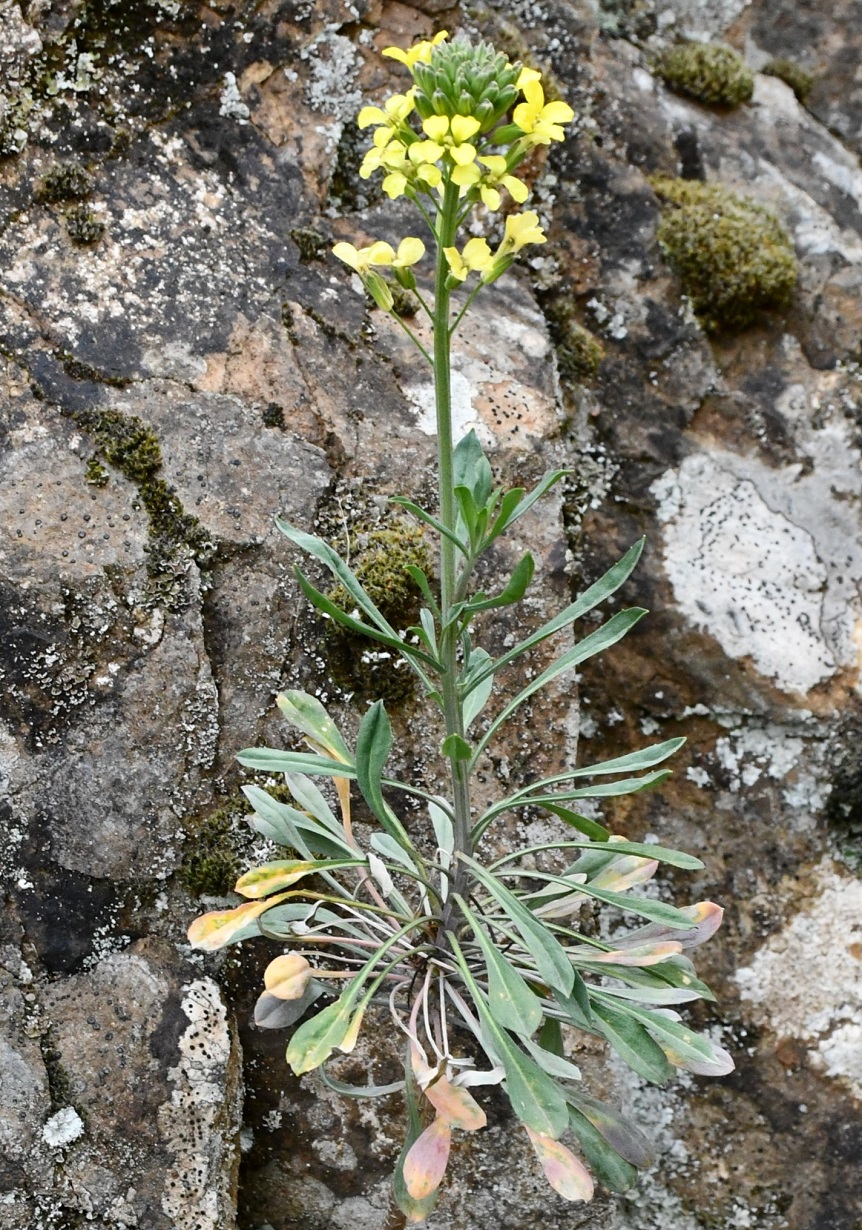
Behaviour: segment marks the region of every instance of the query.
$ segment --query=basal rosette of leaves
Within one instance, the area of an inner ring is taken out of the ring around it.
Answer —
[[[476,564],[567,472],[552,471],[531,491],[500,488],[474,432],[453,444],[449,352],[459,324],[477,293],[504,273],[524,246],[546,242],[535,211],[509,212],[495,232],[459,243],[460,231],[478,204],[492,217],[508,199],[523,205],[529,190],[513,173],[533,146],[563,139],[574,113],[564,102],[546,103],[538,71],[511,64],[490,47],[439,36],[408,49],[385,50],[414,76],[412,89],[359,112],[359,127],[375,129],[362,174],[382,174],[387,193],[412,199],[436,249],[431,289],[421,289],[414,270],[427,251],[420,237],[336,247],[333,252],[359,276],[377,304],[408,332],[434,376],[438,427],[439,506],[432,511],[403,496],[394,501],[439,539],[439,579],[414,566],[410,573],[424,597],[418,625],[399,636],[346,563],[327,542],[283,521],[276,522],[290,542],[330,572],[349,602],[337,605],[297,568],[299,587],[317,611],[405,660],[445,730],[439,751],[448,787],[442,794],[386,774],[394,736],[382,701],[368,707],[350,746],[316,697],[294,690],[277,697],[280,710],[309,750],[247,749],[237,759],[248,768],[283,777],[294,803],[281,802],[257,786],[245,786],[256,831],[284,849],[284,857],[248,871],[235,885],[245,903],[198,917],[188,933],[194,946],[209,951],[258,935],[284,942],[285,952],[270,963],[256,1011],[258,1025],[293,1027],[286,1058],[296,1075],[318,1070],[324,1083],[348,1097],[405,1097],[409,1129],[393,1176],[396,1201],[411,1223],[427,1218],[447,1167],[452,1131],[473,1132],[485,1126],[481,1086],[502,1086],[552,1188],[570,1201],[590,1200],[595,1178],[615,1191],[626,1190],[652,1158],[649,1143],[636,1125],[586,1092],[569,1045],[573,1030],[605,1040],[640,1077],[662,1085],[676,1068],[707,1075],[725,1075],[734,1065],[724,1049],[689,1028],[678,1009],[691,1001],[714,998],[687,955],[719,927],[723,910],[708,901],[679,907],[628,891],[652,878],[660,865],[698,871],[700,860],[664,846],[631,842],[578,811],[579,801],[626,795],[659,785],[669,774],[662,765],[683,743],[676,738],[603,762],[536,780],[480,811],[471,804],[472,775],[508,720],[546,685],[617,643],[646,612],[623,609],[580,637],[513,695],[505,690],[509,666],[600,608],[629,579],[643,548],[640,542],[565,609],[496,658],[479,644],[475,617],[520,602],[531,583],[535,563],[527,552],[499,593],[488,594],[475,586]],[[350,1087],[327,1070],[330,1061],[353,1050],[368,1014],[390,1016],[404,1045],[404,1078],[390,1085]],[[560,822],[556,839],[492,859],[483,838],[499,819],[528,811]],[[429,318],[434,346],[426,348],[397,314],[382,269],[390,268]],[[590,902],[607,910],[621,937],[609,942],[580,929],[581,906]],[[351,820],[351,797],[357,789],[379,827],[361,845]],[[398,808],[408,798],[428,814],[425,832],[409,832]]]

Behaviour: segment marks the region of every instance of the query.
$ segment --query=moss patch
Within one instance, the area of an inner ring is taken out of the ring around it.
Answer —
[[[66,229],[70,239],[76,246],[87,246],[97,243],[105,231],[105,226],[85,203],[68,210],[65,216]]]
[[[283,408],[279,403],[271,402],[264,409],[261,415],[264,426],[268,428],[276,428],[285,431],[286,425]]]
[[[163,605],[172,610],[182,609],[189,601],[188,567],[192,560],[204,569],[211,563],[215,550],[215,545],[197,518],[185,511],[173,488],[160,476],[162,457],[158,439],[152,429],[136,416],[126,416],[115,410],[70,412],[70,417],[89,434],[95,446],[95,454],[88,464],[87,477],[89,482],[100,472],[93,467],[105,464],[116,469],[135,485],[149,520],[149,535],[147,567],[151,605]]]
[[[327,240],[325,236],[312,228],[292,228],[288,233],[299,249],[300,260],[304,262],[324,259],[324,251],[327,246]]]
[[[246,867],[250,853],[251,836],[241,817],[248,812],[249,806],[241,794],[230,803],[189,826],[186,848],[178,874],[181,881],[195,896],[207,895],[222,896],[233,890],[234,885]]]
[[[401,632],[418,622],[420,592],[408,569],[416,566],[427,574],[430,569],[430,557],[421,529],[399,519],[382,528],[355,531],[351,541],[351,567],[361,584],[392,627]],[[397,703],[407,699],[413,693],[413,676],[406,664],[384,648],[331,622],[328,626],[334,670],[346,687],[361,694]],[[331,601],[347,612],[353,613],[354,603],[339,584],[327,594]]]
[[[732,108],[750,100],[753,94],[754,76],[739,53],[727,46],[692,42],[671,48],[656,63],[656,73],[671,90],[706,104]]]
[[[89,196],[94,186],[93,176],[83,167],[74,163],[63,166],[59,164],[46,174],[40,182],[34,194],[37,200],[47,203],[55,203],[70,200],[82,200]]]
[[[573,385],[583,385],[595,379],[605,354],[604,347],[599,339],[588,329],[578,322],[575,316],[575,305],[571,299],[561,298],[542,304],[556,350],[560,375],[563,381]]]
[[[781,80],[791,88],[800,103],[805,104],[815,81],[815,76],[796,62],[786,59],[773,59],[762,70],[765,75],[776,77]]]
[[[709,332],[738,331],[754,323],[764,310],[784,308],[791,302],[799,267],[789,237],[772,212],[717,185],[658,176],[651,180],[652,186],[666,206],[658,230],[658,242],[678,276],[703,327]]]

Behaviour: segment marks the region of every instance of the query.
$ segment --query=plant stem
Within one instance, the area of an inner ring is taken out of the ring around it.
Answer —
[[[450,347],[450,292],[448,288],[449,268],[443,249],[454,245],[458,228],[459,188],[449,180],[446,186],[440,213],[437,220],[437,252],[434,318],[434,365],[441,523],[454,534],[458,520],[454,486],[454,448],[452,424]],[[464,736],[462,707],[457,688],[457,628],[448,618],[456,597],[456,547],[449,537],[441,534],[441,609],[443,624],[440,649],[443,668],[441,683],[446,734]],[[465,867],[456,854],[469,851],[471,824],[468,763],[453,755],[450,760],[454,810],[454,884],[448,900],[441,933],[445,933],[450,920],[454,895],[462,890]]]

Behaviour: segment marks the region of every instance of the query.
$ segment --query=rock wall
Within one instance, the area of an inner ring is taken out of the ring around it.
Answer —
[[[298,600],[290,548],[272,528],[275,511],[346,539],[385,519],[385,496],[432,487],[429,386],[404,342],[325,253],[334,238],[401,237],[410,217],[358,179],[357,105],[403,82],[376,50],[445,28],[484,34],[551,73],[579,115],[569,140],[533,172],[552,243],[480,300],[456,358],[457,419],[480,430],[502,475],[528,483],[553,463],[573,466],[572,482],[522,534],[541,562],[525,622],[560,604],[644,533],[649,551],[624,596],[653,610],[632,636],[579,678],[581,756],[600,759],[656,736],[689,738],[668,785],[606,812],[635,839],[650,833],[703,857],[706,871],[663,887],[727,905],[727,925],[700,960],[719,1005],[701,1017],[738,1059],[734,1076],[644,1089],[587,1049],[580,1058],[606,1092],[637,1111],[665,1152],[635,1192],[582,1208],[551,1199],[502,1109],[491,1102],[489,1130],[462,1150],[431,1230],[552,1223],[598,1230],[857,1230],[862,1224],[862,1018],[860,610],[862,203],[858,2],[543,0],[449,7],[379,0],[195,4],[190,0],[0,2],[0,629],[3,914],[0,918],[0,1228],[138,1227],[142,1230],[392,1230],[387,1178],[399,1145],[397,1113],[386,1104],[349,1104],[284,1068],[282,1038],[249,1023],[266,944],[219,961],[189,951],[184,929],[253,854],[237,797],[236,749],[283,738],[271,701],[279,686],[323,689],[351,727],[366,687],[392,683],[384,670],[327,683],[322,656],[333,648]],[[734,336],[704,333],[655,237],[662,210],[648,178],[657,174],[715,181],[773,208],[791,235],[801,269],[792,305]],[[653,72],[659,52],[679,36],[730,40],[757,70],[788,59],[815,78],[802,103],[780,77],[758,73],[751,104],[723,112],[668,92]],[[486,786],[574,756],[580,720],[571,687],[511,733]],[[406,766],[430,774],[428,732],[412,699],[393,704]],[[367,1060],[385,1070],[385,1037]]]

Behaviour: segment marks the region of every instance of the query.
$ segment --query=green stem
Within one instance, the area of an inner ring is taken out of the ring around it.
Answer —
[[[454,445],[452,427],[451,384],[451,354],[449,268],[444,249],[455,245],[459,221],[459,187],[447,180],[440,214],[437,220],[437,252],[434,317],[434,363],[438,445],[438,465],[440,496],[440,522],[454,536],[457,523],[457,509],[454,488]],[[446,535],[441,535],[441,602],[442,624],[440,652],[442,667],[441,686],[446,734],[464,736],[463,715],[457,688],[457,627],[450,620],[451,609],[456,599],[456,544]],[[454,853],[469,852],[471,820],[468,764],[452,755],[450,763],[454,810]],[[448,901],[441,932],[449,926],[454,894],[464,889],[464,863],[456,858],[453,889]]]

